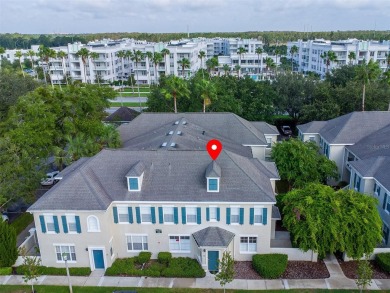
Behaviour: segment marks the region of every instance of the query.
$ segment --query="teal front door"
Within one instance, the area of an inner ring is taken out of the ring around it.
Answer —
[[[93,250],[93,257],[94,259],[95,269],[104,269],[104,263],[103,254],[103,250]]]
[[[208,251],[208,270],[213,273],[214,272],[218,272],[218,267],[219,251]]]

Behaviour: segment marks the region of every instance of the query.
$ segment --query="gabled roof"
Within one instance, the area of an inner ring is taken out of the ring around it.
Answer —
[[[251,122],[252,124],[257,130],[266,135],[278,135],[280,134],[276,127],[276,126],[269,124],[265,122],[255,121],[256,122]]]
[[[209,227],[204,229],[203,229],[192,234],[192,235],[198,246],[199,247],[205,247],[209,246],[214,247],[227,247],[235,236],[235,234],[231,232],[221,228],[217,227]]]
[[[158,150],[165,142],[168,149],[172,145],[170,144],[175,143],[175,149],[182,150],[205,150],[205,146],[210,139],[215,138],[221,140],[224,149],[232,151],[245,156],[252,156],[250,149],[243,147],[243,145],[267,145],[265,137],[253,124],[232,113],[143,113],[130,123],[125,125],[121,125],[118,129],[120,133],[124,148],[136,150]],[[180,136],[176,133],[180,131]]]
[[[314,134],[320,133],[318,132],[326,125],[327,121],[313,121],[308,123],[295,126],[303,133]]]
[[[129,122],[136,118],[140,113],[139,112],[128,107],[119,107],[116,111],[104,119],[104,121],[111,122]]]
[[[353,145],[345,147],[349,150],[354,154],[360,159],[364,159],[372,157],[385,156],[390,156],[390,124],[381,129],[363,138],[359,141]]]
[[[117,150],[104,150],[88,160],[71,172],[30,207],[29,211],[46,210],[105,210],[114,201],[125,201],[188,202],[207,202],[211,201],[230,202],[259,202],[275,203],[275,198],[271,182],[275,168],[271,162],[265,164],[256,159],[241,156],[229,151],[223,150],[215,162],[221,167],[220,192],[212,195],[207,191],[205,172],[210,163],[211,159],[206,151],[132,151],[119,149]],[[126,176],[130,168],[140,162],[145,166],[141,191],[129,192],[127,187]]]
[[[137,177],[141,176],[145,169],[145,165],[140,161],[138,161],[138,162],[134,164],[126,175],[126,177],[130,177],[134,176]]]
[[[208,166],[206,170],[205,177],[221,177],[221,169],[219,165],[213,160]]]
[[[374,157],[362,160],[354,161],[349,162],[352,168],[353,168],[364,177],[372,177],[382,184],[386,189],[390,191],[390,174],[389,170],[390,162],[390,156],[381,156],[379,157]]]

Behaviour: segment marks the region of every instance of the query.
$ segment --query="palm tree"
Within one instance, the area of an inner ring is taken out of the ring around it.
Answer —
[[[390,54],[384,54],[386,55],[387,69],[390,69]]]
[[[229,74],[230,70],[230,66],[228,64],[224,64],[222,68],[224,71],[225,76],[227,76]]]
[[[256,48],[255,52],[258,56],[258,63],[259,67],[258,72],[259,73],[261,72],[262,74],[262,57],[261,59],[261,63],[260,61],[260,57],[262,54],[263,53],[263,49],[261,47],[257,47],[259,48]]]
[[[190,68],[190,64],[191,66],[189,59],[185,58],[181,59],[183,60],[178,61],[178,65],[179,63],[182,69],[182,75],[184,79],[185,77],[185,70],[186,68]]]
[[[35,75],[34,62],[33,57],[35,56],[35,52],[32,50],[28,50],[30,51],[26,51],[28,52],[26,53],[29,58],[30,58],[32,69]]]
[[[126,56],[126,54],[124,50],[122,50],[116,53],[117,57],[121,59],[122,75],[122,86],[123,88],[123,84],[124,70],[124,59]]]
[[[234,68],[234,69],[237,73],[238,78],[240,78],[240,74],[241,66],[238,64],[236,64]]]
[[[277,75],[278,61],[278,56],[282,54],[282,50],[278,47],[276,47],[275,52],[275,66],[276,70],[275,71],[275,75]]]
[[[374,80],[378,78],[381,74],[382,72],[380,67],[378,63],[373,61],[371,58],[367,65],[364,61],[364,63],[356,67],[356,79],[359,81],[363,83],[362,102],[362,111],[365,111],[365,94],[366,84],[369,84],[370,80]]]
[[[139,85],[138,70],[138,63],[144,59],[144,54],[139,50],[135,51],[135,49],[131,58],[133,62],[135,62],[136,71],[137,81],[138,90],[139,104],[139,109],[141,113],[141,103],[140,94]]]
[[[164,62],[165,68],[165,75],[167,75],[167,64],[170,62],[167,62],[167,58],[168,60],[167,55],[169,58],[170,53],[169,49],[165,48],[161,50],[161,54],[162,54],[165,60]]]
[[[294,59],[293,61],[294,56],[298,51],[298,47],[295,45],[293,45],[290,49],[291,59],[292,73],[294,70]]]
[[[153,57],[153,53],[148,51],[148,52],[145,53],[145,56],[147,60],[148,67],[147,74],[148,78],[148,82],[149,84],[151,83],[150,78],[150,64]]]
[[[330,51],[325,52],[320,55],[321,58],[324,59],[326,65],[327,71],[328,73],[329,71],[329,67],[331,64],[331,62],[335,62],[337,61],[337,57],[334,51],[328,50]]]
[[[211,104],[211,101],[215,99],[217,96],[217,91],[215,85],[215,84],[210,81],[208,81],[203,79],[198,83],[196,84],[196,88],[199,93],[203,101],[203,113],[205,113],[206,107],[206,106]]]
[[[133,79],[132,70],[130,66],[130,60],[131,60],[133,55],[132,51],[128,50],[126,51],[124,51],[124,58],[127,58],[128,64],[130,70],[129,71],[130,80],[133,94],[134,94],[134,90]]]
[[[201,61],[201,64],[202,76],[204,79],[203,64],[203,60],[206,56],[206,53],[202,50],[200,51],[199,52],[198,57]]]
[[[211,57],[213,58],[208,59],[206,62],[207,69],[209,73],[209,77],[211,80],[211,70],[215,70],[215,69],[218,65],[218,59],[215,57]]]
[[[85,84],[86,82],[87,84],[86,64],[87,64],[90,52],[89,51],[87,48],[81,48],[76,54],[77,57],[81,57],[83,65],[84,71]]]
[[[19,50],[18,49],[15,53],[15,57],[19,59],[20,66],[23,76],[24,78],[25,76],[24,71],[22,66],[21,59],[23,55],[21,51]]]
[[[163,56],[162,54],[158,52],[154,52],[152,59],[153,63],[154,63],[155,71],[155,77],[157,85],[159,83],[158,70],[158,64],[163,61]]]
[[[189,98],[190,92],[187,85],[187,81],[176,76],[172,75],[168,76],[165,81],[165,86],[161,91],[162,94],[169,100],[173,98],[174,102],[174,113],[177,113],[177,98],[181,97],[185,97]]]
[[[66,58],[67,54],[65,52],[60,50],[60,51],[57,52],[57,58],[60,58],[62,60],[63,74],[65,77],[66,82],[67,86],[69,84],[68,81],[66,69],[65,56]]]
[[[352,64],[353,61],[351,60],[356,60],[356,53],[352,51],[350,51],[348,55],[349,63],[351,66]]]
[[[240,69],[238,70],[241,70],[241,60],[242,54],[246,53],[247,51],[245,48],[241,47],[239,47],[237,51],[237,53],[239,56],[239,63]],[[240,77],[240,72],[239,75]]]
[[[0,55],[4,54],[5,52],[5,48],[4,48],[0,46]],[[0,57],[0,71],[1,69],[2,57]]]
[[[275,63],[271,57],[266,57],[264,60],[264,61],[266,65],[266,70],[268,74],[269,70],[276,67]]]
[[[38,49],[38,55],[41,61],[41,64],[44,62],[46,63],[46,66],[44,66],[42,64],[42,67],[44,78],[46,84],[47,86],[46,69],[48,67],[49,61],[49,56],[48,58],[49,52],[49,48],[44,46],[45,45],[40,45]]]
[[[95,61],[100,58],[99,53],[95,52],[90,52],[90,54],[89,55],[92,60],[92,62],[94,66],[96,78],[98,82],[99,87],[100,87],[100,83],[98,74],[97,73]],[[123,78],[122,80],[122,87],[123,85]]]

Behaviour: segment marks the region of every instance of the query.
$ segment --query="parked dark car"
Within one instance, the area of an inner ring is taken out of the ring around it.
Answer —
[[[292,131],[290,127],[291,126],[289,126],[283,125],[285,126],[281,126],[281,130],[284,135],[290,136],[292,135]]]

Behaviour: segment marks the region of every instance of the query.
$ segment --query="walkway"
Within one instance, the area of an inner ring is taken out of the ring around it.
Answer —
[[[231,289],[251,290],[255,289],[259,290],[284,289],[357,289],[355,281],[345,277],[336,259],[333,255],[327,257],[324,261],[330,273],[330,277],[326,279],[291,279],[261,280],[246,280],[236,279],[225,287]],[[204,278],[162,278],[140,277],[110,277],[104,276],[104,271],[100,270],[96,270],[88,277],[71,277],[72,286],[122,287],[155,287],[178,288],[221,288],[220,284],[214,280],[214,275],[208,275]],[[68,285],[67,276],[40,276],[36,284],[41,285]],[[376,290],[390,290],[390,279],[374,279],[372,285],[367,289]],[[14,285],[25,284],[21,276],[0,276],[0,284]]]

